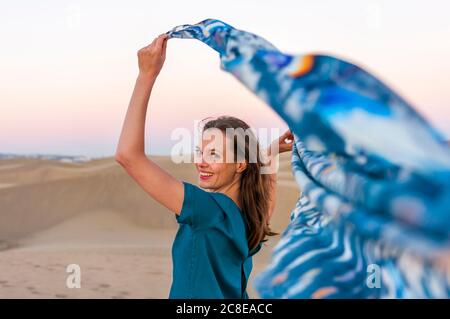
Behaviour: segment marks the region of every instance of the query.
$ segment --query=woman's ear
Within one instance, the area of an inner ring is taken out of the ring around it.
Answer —
[[[236,172],[238,173],[242,173],[247,167],[247,163],[245,162],[239,162],[235,165],[237,165],[236,168]]]

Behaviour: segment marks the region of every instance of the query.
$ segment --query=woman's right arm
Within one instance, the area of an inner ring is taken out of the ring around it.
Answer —
[[[152,197],[161,204],[176,214],[180,214],[184,197],[184,188],[182,182],[178,180],[160,167],[146,156],[145,151],[145,121],[148,104],[154,83],[164,63],[167,41],[167,36],[162,35],[155,39],[150,45],[143,48],[138,52],[139,68],[139,72],[125,118],[122,129],[116,152],[115,159],[140,186]]]

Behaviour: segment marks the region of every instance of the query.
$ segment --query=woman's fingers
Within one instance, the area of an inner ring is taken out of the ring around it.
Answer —
[[[162,35],[160,35],[153,40],[150,44],[145,47],[144,48],[150,51],[154,51],[155,53],[159,53],[162,55],[164,55],[168,38],[168,36],[164,34]]]
[[[287,137],[292,135],[292,134],[290,130],[287,130],[287,131],[283,133],[282,137]]]
[[[164,43],[167,37],[165,34],[162,34],[158,36],[156,45],[159,50],[162,50],[163,46]]]
[[[288,130],[280,136],[279,141],[279,151],[280,153],[290,151],[292,150],[293,142],[294,138],[293,135],[290,130]]]
[[[162,34],[155,38],[154,38],[152,42],[144,48],[151,48],[155,47],[159,49],[163,48],[162,47],[162,45],[165,39],[169,38],[168,37],[166,34]]]
[[[291,131],[290,130],[286,131],[281,137],[280,140],[285,143],[288,142],[285,140],[289,140],[289,142],[290,144],[293,140],[293,135]]]
[[[287,137],[289,138],[293,138],[293,135],[291,131],[289,130],[287,133]]]
[[[156,43],[156,47],[159,51],[162,47],[162,44],[164,39],[160,34],[157,38]]]
[[[167,35],[163,41],[162,50],[162,56],[165,58],[166,51],[168,39]]]

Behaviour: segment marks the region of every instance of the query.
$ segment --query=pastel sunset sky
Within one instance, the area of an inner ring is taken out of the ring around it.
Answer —
[[[220,19],[240,29],[250,31],[266,38],[284,52],[295,53],[321,52],[336,55],[365,67],[390,85],[409,101],[450,140],[450,133],[450,5],[448,1],[317,0],[313,1],[293,0],[242,0],[238,1],[174,0],[105,1],[71,0],[11,1],[0,1],[0,153],[82,155],[97,157],[114,155],[122,124],[137,74],[137,50],[151,42],[153,38],[177,25],[198,22],[207,18]],[[255,128],[261,127],[286,129],[285,124],[271,109],[251,93],[230,75],[219,69],[219,55],[198,41],[173,39],[168,44],[166,62],[154,88],[147,115],[146,150],[147,154],[167,154],[175,142],[169,137],[175,128],[183,127],[193,130],[194,121],[210,116],[228,114],[242,118]]]

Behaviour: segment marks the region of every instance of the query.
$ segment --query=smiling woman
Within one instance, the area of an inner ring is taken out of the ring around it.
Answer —
[[[178,180],[160,167],[145,155],[144,144],[146,111],[153,86],[165,60],[167,40],[167,35],[161,35],[149,45],[138,51],[139,72],[123,126],[116,153],[116,159],[133,179],[153,198],[174,213],[177,221],[180,225],[174,241],[172,250],[173,264],[173,279],[169,298],[249,298],[246,289],[252,266],[252,256],[261,249],[266,236],[278,235],[270,230],[269,223],[275,204],[275,171],[264,175],[262,156],[265,151],[269,157],[268,165],[272,166],[278,153],[292,150],[292,135],[289,131],[274,141],[267,151],[261,150],[258,141],[245,122],[234,117],[224,116],[210,120],[203,126],[202,143],[198,150],[199,160],[196,160],[200,187]],[[209,133],[213,129],[216,134],[212,142]],[[230,129],[238,132],[231,137],[227,134]]]

